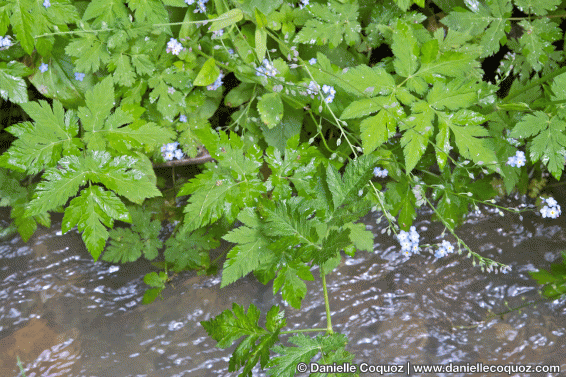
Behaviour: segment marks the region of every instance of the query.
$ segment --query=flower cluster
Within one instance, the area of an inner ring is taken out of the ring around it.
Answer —
[[[268,59],[264,59],[263,61],[263,65],[257,68],[256,69],[256,75],[259,76],[267,77],[268,76],[272,77],[276,76],[279,72],[278,71],[271,63]]]
[[[329,95],[323,100],[327,103],[331,103],[333,100],[335,96],[336,92],[333,86],[323,85],[322,90],[323,93]]]
[[[440,245],[438,250],[434,253],[436,258],[441,258],[449,254],[454,252],[454,247],[448,241],[444,240],[443,241],[441,245]]]
[[[310,82],[306,90],[306,93],[312,96],[310,97],[314,99],[314,95],[318,93],[320,89],[320,86],[314,81],[310,81]]]
[[[517,151],[515,156],[509,157],[507,164],[513,167],[521,167],[525,165],[526,161],[525,154],[521,151]]]
[[[181,149],[177,149],[178,145],[179,147],[179,142],[174,142],[162,146],[161,151],[165,160],[167,161],[172,160],[175,158],[179,160],[183,158],[184,154]]]
[[[541,213],[543,218],[549,217],[552,218],[556,218],[560,216],[561,212],[561,208],[560,206],[554,198],[550,197],[548,198],[541,198],[543,203],[547,204],[541,209]]]
[[[336,92],[334,88],[334,87],[327,85],[323,85],[321,89],[320,85],[314,81],[311,81],[306,89],[306,93],[312,97],[310,98],[314,98],[314,94],[315,95],[321,91],[322,91],[323,94],[327,95],[324,99],[325,102],[330,103],[332,102],[335,96]]]
[[[197,6],[194,11],[194,13],[204,13],[206,12],[206,8],[205,4],[209,1],[207,0],[197,0],[196,2]],[[195,2],[195,0],[185,0],[185,3],[189,5],[193,5]]]
[[[419,241],[420,235],[416,231],[415,225],[410,227],[410,232],[408,232],[401,230],[397,237],[401,245],[402,251],[404,255],[409,256],[412,254],[418,254],[419,250]]]
[[[11,40],[11,36],[7,36],[3,37],[0,37],[0,48],[6,47],[10,47],[12,43]]]
[[[169,42],[168,41],[166,51],[167,53],[171,53],[174,55],[179,55],[179,54],[183,48],[183,47],[180,42],[178,42],[175,38],[171,38]]]
[[[219,76],[213,84],[207,86],[207,89],[210,90],[215,90],[219,88],[223,83],[222,79],[224,76],[222,72],[220,72]]]
[[[388,174],[388,170],[384,169],[382,169],[379,167],[375,167],[373,173],[375,177],[378,177],[382,178],[386,177]]]
[[[43,73],[45,73],[48,69],[48,64],[44,63],[42,63],[39,68],[39,70]]]

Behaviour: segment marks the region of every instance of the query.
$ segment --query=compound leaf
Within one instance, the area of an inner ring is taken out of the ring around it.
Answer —
[[[28,101],[27,84],[21,76],[28,73],[28,69],[21,63],[13,61],[8,63],[0,62],[0,89],[0,95],[4,100],[8,100],[14,103],[24,103]]]
[[[229,371],[234,371],[245,365],[244,370],[239,376],[252,376],[251,370],[259,361],[263,368],[267,365],[269,359],[270,349],[278,339],[280,331],[286,324],[283,313],[278,306],[273,306],[267,314],[265,330],[258,325],[260,312],[255,305],[251,304],[248,309],[247,314],[242,307],[233,302],[232,311],[227,309],[214,318],[208,321],[202,321],[201,324],[205,329],[210,337],[218,342],[217,346],[221,348],[227,348],[235,341],[241,337],[245,337],[233,353],[229,363]]]
[[[137,159],[129,156],[123,156],[112,158],[108,152],[95,151],[87,153],[86,157],[72,156],[63,157],[59,162],[60,168],[55,167],[47,169],[44,175],[45,180],[38,184],[34,198],[29,204],[26,213],[30,215],[36,215],[48,211],[65,204],[70,197],[75,195],[80,187],[89,181],[102,183],[108,188],[125,197],[131,201],[140,204],[146,198],[161,195],[160,191],[149,181],[148,177],[135,167]]]
[[[105,245],[109,235],[105,227],[112,227],[114,219],[129,222],[131,221],[130,215],[127,209],[120,199],[112,192],[103,190],[101,186],[91,186],[82,190],[80,195],[72,200],[66,210],[63,218],[62,229],[64,233],[71,229],[73,226],[77,225],[79,231],[82,232],[82,237],[88,250],[96,261],[100,255]]]
[[[540,71],[544,65],[548,61],[548,57],[554,50],[552,43],[559,39],[562,34],[558,26],[547,18],[543,18],[532,21],[524,20],[518,23],[524,30],[524,35],[518,40],[522,49],[522,55],[526,57],[527,62],[532,66],[535,71]]]
[[[222,279],[221,288],[241,278],[251,272],[265,262],[269,261],[272,257],[272,252],[268,249],[271,242],[264,234],[262,230],[262,224],[260,220],[259,215],[250,208],[246,208],[241,211],[238,217],[245,225],[231,231],[222,239],[239,244],[232,248],[228,254],[222,275]]]
[[[272,368],[268,370],[268,376],[287,377],[292,377],[296,375],[297,371],[297,365],[300,363],[310,364],[313,357],[319,353],[324,357],[328,357],[329,354],[338,353],[345,350],[347,342],[346,336],[342,334],[320,335],[314,338],[309,337],[303,334],[299,334],[290,338],[289,343],[296,345],[296,347],[275,346],[273,350],[281,355],[271,359],[269,364]]]
[[[35,123],[25,122],[11,126],[7,130],[18,138],[0,158],[0,165],[22,171],[27,171],[31,174],[38,174],[42,169],[55,166],[62,155],[78,154],[79,149],[84,144],[76,137],[79,129],[74,113],[70,111],[65,114],[61,102],[53,101],[53,108],[45,101],[36,102],[29,102],[21,105],[31,118],[35,120]]]
[[[294,42],[299,43],[314,44],[315,42],[320,45],[329,44],[330,48],[335,48],[344,40],[351,46],[358,42],[360,38],[361,27],[358,21],[358,3],[342,4],[334,0],[327,4],[311,3],[308,9],[315,17],[307,20],[304,27],[300,31],[295,38]],[[345,24],[349,26],[344,27]]]

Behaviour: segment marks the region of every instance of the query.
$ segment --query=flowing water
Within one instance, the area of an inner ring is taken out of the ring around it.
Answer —
[[[562,373],[512,374],[518,376],[566,376],[566,299],[545,302],[482,322],[491,312],[501,313],[525,303],[539,299],[536,284],[527,273],[542,267],[548,270],[566,248],[566,228],[564,218],[544,219],[532,212],[499,216],[496,212],[482,209],[483,213],[469,216],[457,233],[475,252],[513,266],[510,274],[489,274],[473,267],[470,260],[456,253],[438,261],[426,253],[408,258],[401,255],[399,245],[392,236],[382,235],[374,213],[362,220],[376,234],[374,253],[358,252],[354,258],[348,258],[327,278],[334,329],[350,338],[348,350],[356,355],[354,363],[385,364],[434,364],[459,363],[558,365]],[[147,261],[118,266],[92,260],[76,230],[61,235],[61,218],[55,218],[51,229],[39,229],[27,244],[17,235],[0,240],[0,376],[14,377],[19,375],[15,357],[20,358],[28,377],[37,376],[237,376],[228,371],[228,361],[234,347],[224,350],[218,349],[199,323],[217,315],[235,302],[246,307],[252,302],[265,312],[275,303],[284,307],[280,295],[273,296],[271,285],[263,286],[251,276],[220,290],[220,276],[197,276],[193,271],[181,274],[156,302],[147,306],[140,305],[144,291],[143,276],[151,266]],[[321,288],[317,281],[308,283],[309,291],[300,311],[285,306],[288,328],[325,327],[324,304]],[[421,236],[421,243],[440,243],[443,227],[430,221],[430,212],[421,211],[415,225]],[[8,225],[9,213],[0,211],[0,226]],[[431,376],[473,376],[465,373],[436,373]],[[519,205],[520,201],[512,200],[502,204]],[[256,368],[254,376],[266,375]],[[454,242],[448,233],[445,239]],[[489,376],[502,374],[472,374]]]

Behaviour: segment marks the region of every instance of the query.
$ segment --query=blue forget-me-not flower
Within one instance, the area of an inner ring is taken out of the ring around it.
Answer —
[[[513,167],[521,167],[525,165],[526,161],[525,154],[521,151],[517,151],[515,156],[509,157],[507,163],[509,165]]]
[[[373,173],[375,177],[378,177],[382,178],[386,177],[388,173],[388,170],[386,169],[382,169],[379,167],[375,167]]]
[[[397,237],[397,238],[400,243],[403,255],[409,256],[413,254],[417,254],[419,251],[419,245],[418,247],[420,237],[416,230],[415,226],[411,226],[409,232],[401,230]]]
[[[554,198],[550,197],[548,198],[541,198],[542,202],[546,204],[541,210],[542,217],[544,218],[548,217],[552,218],[556,218],[560,216],[561,212],[561,208],[560,206]]]
[[[167,144],[166,144],[161,147],[161,152],[165,160],[168,161],[175,159],[173,158],[179,159],[179,160],[183,158],[184,154],[181,149],[177,149],[179,145],[179,142],[175,142]]]

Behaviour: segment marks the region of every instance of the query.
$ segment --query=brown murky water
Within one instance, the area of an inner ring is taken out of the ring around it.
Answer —
[[[348,258],[327,278],[335,331],[346,334],[350,340],[348,350],[356,355],[355,363],[390,364],[433,364],[459,363],[560,365],[562,373],[519,374],[523,376],[566,376],[566,299],[542,303],[481,323],[491,310],[496,313],[507,311],[506,300],[511,308],[538,299],[537,286],[526,272],[548,267],[566,247],[566,228],[564,218],[544,219],[533,213],[499,216],[484,209],[483,214],[470,216],[457,233],[475,252],[512,265],[513,269],[507,276],[483,273],[459,254],[438,261],[427,253],[407,259],[400,254],[400,247],[394,238],[380,233],[374,213],[363,220],[376,235],[374,253],[358,252],[355,258]],[[142,279],[150,264],[142,262],[121,266],[91,260],[76,230],[61,236],[59,218],[50,230],[40,229],[26,245],[17,235],[0,241],[0,376],[17,377],[16,355],[20,358],[28,377],[49,376],[237,376],[227,370],[232,349],[219,350],[199,324],[237,303],[246,307],[252,302],[265,312],[274,304],[284,305],[279,296],[273,297],[271,286],[263,286],[250,277],[220,290],[220,276],[207,277],[188,272],[175,279],[174,287],[164,291],[164,299],[147,306],[140,305],[145,288]],[[309,290],[301,311],[286,306],[288,328],[325,327],[322,292],[317,282],[308,282]],[[415,224],[421,236],[421,243],[439,243],[442,226],[430,223],[430,213],[421,211]],[[0,214],[0,226],[7,226],[9,215],[4,209]],[[446,373],[437,376],[467,376],[472,374]],[[517,200],[505,203],[517,206]],[[265,376],[257,369],[254,375]]]

